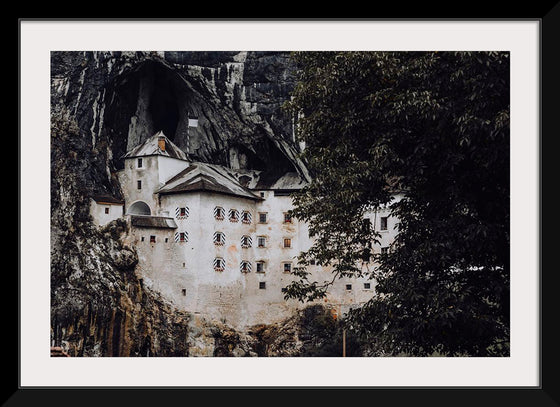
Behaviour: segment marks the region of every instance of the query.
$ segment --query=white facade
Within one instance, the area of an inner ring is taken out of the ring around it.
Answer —
[[[125,167],[118,175],[125,199],[125,213],[131,224],[129,243],[136,247],[139,258],[137,271],[144,284],[159,292],[179,308],[241,328],[256,324],[277,322],[289,316],[293,310],[309,305],[295,300],[285,300],[282,289],[293,280],[290,270],[297,266],[297,256],[310,248],[313,242],[309,237],[307,225],[286,215],[292,207],[291,197],[283,190],[247,190],[240,186],[226,168],[155,154],[125,156]],[[353,306],[363,304],[374,295],[374,282],[363,278],[337,279],[321,303],[332,307],[334,313],[340,315]],[[312,279],[321,282],[332,279],[331,269],[312,264],[308,269]],[[378,252],[394,238],[395,230],[393,220],[389,218],[381,243],[373,252]],[[377,231],[381,220],[387,214],[381,211],[368,215]],[[150,209],[143,212],[144,204]]]
[[[124,204],[116,201],[108,196],[109,199],[103,199],[103,197],[96,197],[91,199],[90,200],[90,213],[94,221],[97,225],[102,226],[114,220],[123,216],[124,212]]]

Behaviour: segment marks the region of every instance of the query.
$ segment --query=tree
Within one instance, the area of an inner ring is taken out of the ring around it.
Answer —
[[[349,322],[381,354],[442,355],[509,355],[509,52],[297,52],[293,57],[298,68],[299,80],[287,108],[297,119],[297,138],[306,144],[302,156],[309,166],[314,180],[295,195],[293,216],[307,222],[315,244],[298,258],[299,266],[293,273],[300,278],[287,287],[286,296],[304,301],[324,296],[329,285],[310,281],[306,268],[311,258],[333,267],[333,279],[362,274],[359,264],[370,255],[367,242],[379,238],[374,230],[363,230],[362,220],[367,211],[387,205],[398,220],[398,235],[388,255],[374,254],[375,266],[370,272],[376,283],[376,296],[361,308],[350,313]],[[392,199],[396,191],[402,192],[403,198],[397,202]]]

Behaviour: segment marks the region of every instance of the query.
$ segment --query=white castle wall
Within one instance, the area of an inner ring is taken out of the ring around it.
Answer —
[[[284,263],[291,263],[292,267],[297,267],[297,254],[310,248],[313,243],[306,224],[295,219],[290,223],[284,223],[284,213],[293,208],[290,196],[275,196],[274,191],[253,191],[258,196],[263,195],[264,199],[258,201],[217,193],[197,191],[160,195],[154,194],[170,177],[188,165],[186,161],[146,155],[143,159],[143,168],[137,168],[137,158],[126,159],[124,170],[119,175],[127,209],[135,202],[144,200],[150,207],[153,215],[165,215],[174,218],[178,229],[164,229],[133,227],[128,240],[137,248],[139,259],[137,271],[144,284],[158,291],[178,307],[211,319],[220,320],[238,328],[261,323],[272,323],[282,320],[295,310],[308,305],[295,300],[284,300],[282,291],[295,277],[284,271]],[[318,301],[333,308],[333,313],[341,315],[350,308],[367,302],[375,293],[375,282],[364,278],[346,278],[335,281],[329,291],[327,297]],[[388,231],[382,231],[381,243],[373,246],[374,253],[378,253],[394,239],[396,232],[394,219],[388,218]],[[312,265],[307,268],[311,273],[310,280],[321,282],[332,279],[331,268]],[[243,210],[251,213],[251,223],[231,222],[228,218],[229,209],[236,209],[241,217]],[[386,208],[368,214],[375,229],[379,230],[380,217],[389,215]],[[221,232],[226,236],[224,245],[216,245],[213,240],[214,232]],[[216,257],[225,260],[224,271],[216,271],[213,266]],[[188,232],[188,242],[174,242],[177,232]],[[223,207],[225,215],[223,220],[214,219],[215,206]],[[188,207],[188,216],[182,219],[176,217],[176,208]],[[241,238],[245,235],[250,236],[252,244],[249,248],[241,248]],[[251,263],[251,272],[243,273],[240,269],[241,260]],[[266,237],[266,248],[257,247],[259,235]],[[257,272],[257,261],[265,262],[264,273]],[[267,213],[267,223],[259,223],[259,213]],[[291,248],[284,247],[284,238],[291,238]],[[142,179],[142,190],[137,190],[136,184],[137,179]],[[371,268],[374,264],[364,264],[364,268]],[[155,242],[150,243],[150,236],[155,236]],[[260,288],[259,283],[266,283],[266,288]],[[370,287],[365,289],[364,283],[369,283]]]

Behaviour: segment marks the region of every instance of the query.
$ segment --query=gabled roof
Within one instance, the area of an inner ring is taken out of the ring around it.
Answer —
[[[129,158],[156,155],[160,155],[178,159],[188,161],[187,155],[177,146],[173,143],[164,135],[163,131],[159,131],[141,144],[135,147],[124,155],[123,158]],[[160,137],[165,143],[165,150],[161,150],[159,143]]]
[[[161,194],[171,194],[175,193],[203,191],[213,192],[236,196],[254,200],[262,200],[250,190],[240,184],[233,173],[228,168],[218,165],[196,162],[191,165],[169,180],[158,192]]]

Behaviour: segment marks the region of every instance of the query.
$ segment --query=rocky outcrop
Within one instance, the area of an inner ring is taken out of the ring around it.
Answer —
[[[295,83],[294,70],[287,52],[53,52],[51,59],[51,101],[53,106],[65,106],[75,118],[84,136],[82,142],[88,150],[96,152],[96,173],[104,176],[95,180],[107,192],[115,189],[114,180],[111,176],[122,164],[121,156],[129,149],[161,130],[176,144],[197,160],[230,166],[235,169],[256,169],[277,176],[294,171],[307,178],[306,166],[297,157],[298,149],[293,140],[293,123],[281,107],[289,97]]]
[[[292,122],[280,108],[295,83],[288,53],[246,52],[206,53],[194,52],[53,52],[51,60],[51,170],[51,346],[59,348],[71,356],[271,356],[296,355],[303,345],[297,340],[298,328],[291,322],[274,326],[260,326],[245,332],[238,332],[219,322],[206,320],[179,310],[145,286],[135,272],[137,256],[134,248],[123,243],[128,226],[124,220],[113,221],[103,228],[94,227],[89,214],[89,197],[100,193],[122,198],[116,172],[122,164],[120,157],[132,146],[161,130],[187,153],[198,160],[227,165],[233,168],[262,170],[269,180],[292,171],[306,177],[305,166],[298,160],[296,147],[292,140]]]

